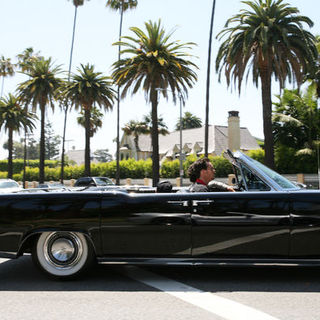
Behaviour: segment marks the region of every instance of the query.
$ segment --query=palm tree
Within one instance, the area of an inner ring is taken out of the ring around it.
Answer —
[[[214,20],[215,8],[216,0],[213,0],[210,25],[209,37],[208,56],[207,70],[206,91],[206,98],[205,119],[205,137],[204,141],[205,151],[205,157],[208,157],[208,153],[209,135],[209,105],[210,85],[210,78],[211,58],[212,37],[213,29],[213,24]],[[180,127],[180,122],[179,125]]]
[[[22,72],[26,72],[32,65],[36,60],[40,59],[44,59],[43,57],[39,55],[39,52],[35,53],[32,47],[28,47],[21,53],[17,55],[18,61],[17,66],[18,64],[18,66]]]
[[[18,86],[19,95],[23,100],[26,106],[30,104],[32,105],[32,111],[36,111],[37,107],[40,109],[40,120],[41,124],[40,135],[40,150],[39,173],[39,182],[44,183],[44,171],[45,149],[45,118],[46,108],[48,104],[54,111],[54,105],[53,101],[55,97],[55,93],[62,83],[61,79],[56,76],[60,73],[60,68],[53,65],[50,58],[46,60],[47,59],[36,59],[28,68],[24,73],[30,78]]]
[[[127,10],[135,8],[137,6],[138,2],[137,0],[108,0],[106,6],[110,8],[115,11],[119,11],[120,13],[119,39],[119,42],[121,41],[122,29],[123,17],[123,13]],[[118,85],[117,92],[117,133],[116,142],[117,146],[116,155],[116,184],[119,185],[120,183],[120,166],[119,162],[120,158],[120,106],[120,88]],[[120,44],[119,44],[118,49],[118,60],[120,60],[121,54],[121,48]]]
[[[121,96],[123,99],[131,88],[134,95],[141,87],[145,91],[145,95],[147,102],[151,102],[152,122],[153,169],[153,187],[159,182],[159,155],[158,132],[158,91],[167,99],[169,91],[171,93],[174,103],[176,103],[176,97],[184,92],[186,95],[189,87],[190,89],[197,79],[196,73],[192,69],[192,67],[196,68],[195,64],[188,60],[184,59],[188,54],[181,51],[183,49],[190,49],[194,43],[180,43],[176,41],[168,42],[173,33],[166,35],[164,29],[161,25],[160,19],[157,23],[149,22],[145,23],[147,34],[140,29],[135,27],[129,29],[135,34],[136,38],[130,37],[124,37],[128,42],[119,42],[114,45],[120,45],[126,47],[121,52],[130,56],[113,63],[113,77],[116,84],[123,87]]]
[[[8,149],[9,153],[8,158],[8,178],[12,178],[13,170],[12,162],[13,142],[13,132],[15,131],[19,133],[21,128],[28,129],[32,131],[35,127],[34,120],[36,119],[35,115],[29,112],[22,108],[19,99],[15,95],[10,94],[5,98],[1,98],[0,103],[0,129],[3,125],[6,131],[8,131]]]
[[[75,35],[76,27],[77,15],[78,7],[83,5],[85,0],[72,0],[75,8],[74,15],[73,24],[73,28],[70,53],[69,59],[68,76],[68,83],[70,80],[71,67],[72,65],[73,51]],[[65,150],[66,130],[67,121],[68,107],[68,102],[66,101],[62,101],[60,105],[64,105],[64,112],[65,110],[64,119],[63,134],[62,139],[62,143],[61,162],[61,166],[60,179],[61,183],[63,183],[64,175],[64,160]]]
[[[320,98],[320,36],[316,36],[315,44],[318,52],[318,57],[316,65],[316,68],[314,73],[311,77],[312,81],[312,84],[316,86],[316,91],[318,99]]]
[[[196,128],[202,127],[202,120],[198,117],[189,112],[185,112],[183,117],[182,120],[182,128],[183,130],[187,129]],[[180,130],[180,119],[178,119],[178,120],[175,127],[176,130]]]
[[[11,59],[10,58],[6,58],[2,55],[0,59],[0,76],[2,76],[2,77],[1,96],[0,97],[4,96],[3,95],[4,85],[4,81],[5,77],[14,75],[14,69],[15,65],[11,63]]]
[[[165,135],[169,134],[168,128],[164,121],[164,120],[161,115],[157,117],[159,118],[158,119],[157,122],[158,134]],[[143,116],[143,121],[142,123],[146,126],[147,130],[147,132],[145,133],[151,134],[152,132],[152,114],[151,112],[148,114]]]
[[[228,38],[220,45],[216,61],[216,67],[220,80],[223,69],[229,86],[231,82],[238,83],[238,89],[240,94],[242,81],[245,75],[247,80],[251,68],[253,81],[257,86],[260,78],[261,85],[263,112],[263,123],[265,142],[265,162],[269,167],[274,168],[274,147],[271,116],[272,112],[271,89],[272,75],[280,84],[280,88],[284,87],[286,79],[290,82],[295,80],[299,86],[303,82],[304,76],[314,65],[318,53],[314,44],[315,37],[303,28],[302,24],[306,23],[310,28],[314,23],[307,17],[299,15],[299,10],[285,3],[281,0],[253,0],[242,2],[249,6],[248,10],[242,9],[240,13],[230,18],[218,36]]]
[[[99,109],[94,106],[91,108],[90,117],[90,137],[93,137],[96,132],[97,132],[99,128],[101,128],[103,124],[102,120],[103,114]],[[81,110],[80,115],[77,119],[78,124],[85,128],[85,115],[84,110]]]
[[[103,76],[101,72],[95,72],[93,65],[81,65],[81,68],[77,68],[78,74],[71,75],[71,80],[66,85],[66,87],[62,93],[62,96],[66,99],[70,100],[71,104],[77,109],[81,108],[83,110],[85,119],[85,175],[90,177],[90,127],[91,111],[95,104],[106,109],[112,109],[115,92],[111,87],[111,82],[109,81],[109,77]]]
[[[135,146],[136,152],[136,160],[138,160],[138,151],[140,151],[139,146],[139,135],[149,133],[148,127],[147,127],[146,123],[133,120],[130,120],[122,129],[126,135],[133,135],[134,139]]]

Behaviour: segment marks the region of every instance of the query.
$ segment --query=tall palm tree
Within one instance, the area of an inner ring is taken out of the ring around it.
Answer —
[[[85,175],[90,177],[90,121],[92,108],[96,105],[105,109],[112,109],[115,92],[111,87],[111,82],[109,81],[109,77],[103,76],[101,72],[95,72],[93,65],[81,65],[81,68],[77,68],[78,74],[72,74],[70,82],[66,83],[66,87],[62,93],[63,97],[69,100],[76,109],[81,109],[84,111],[85,121]]]
[[[4,85],[4,81],[5,77],[14,75],[14,71],[15,65],[11,63],[11,59],[10,58],[6,58],[2,55],[0,59],[0,76],[2,76],[1,95],[0,97],[4,96],[3,95]]]
[[[158,130],[158,91],[167,99],[170,91],[175,104],[177,96],[183,92],[187,95],[188,88],[191,88],[197,79],[196,73],[192,69],[192,67],[196,68],[195,64],[185,58],[188,54],[181,51],[183,49],[190,49],[194,43],[180,43],[176,41],[170,42],[169,41],[173,33],[166,35],[165,30],[161,25],[161,20],[154,23],[150,21],[145,24],[147,33],[138,28],[134,27],[129,29],[135,34],[136,38],[130,37],[124,37],[128,42],[119,42],[114,45],[120,45],[126,48],[121,52],[128,54],[128,57],[121,59],[113,64],[113,77],[117,85],[123,88],[121,96],[123,99],[131,88],[134,95],[141,87],[145,91],[145,95],[147,102],[151,102],[152,122],[153,174],[153,187],[159,182],[159,153]]]
[[[67,123],[68,105],[68,101],[62,101],[61,103],[64,107],[64,122],[63,131],[62,142],[61,163],[60,179],[61,183],[63,183],[64,175],[64,166],[65,162],[64,158],[65,152],[66,130]],[[77,15],[78,7],[83,5],[85,0],[72,0],[75,8],[74,15],[73,24],[73,28],[70,53],[69,59],[68,76],[68,83],[70,80],[70,76],[72,63],[73,53],[74,43],[76,28]]]
[[[148,129],[146,124],[143,122],[136,121],[134,120],[130,120],[127,124],[126,123],[122,129],[125,134],[129,135],[133,135],[134,139],[135,146],[136,152],[136,160],[138,160],[138,151],[140,151],[139,146],[139,135],[148,133]]]
[[[121,41],[122,31],[123,17],[123,13],[128,10],[131,9],[135,8],[137,6],[138,2],[137,0],[108,0],[106,6],[110,8],[115,11],[119,11],[120,13],[119,37],[119,42]],[[118,85],[117,92],[117,132],[116,143],[117,147],[116,154],[116,184],[119,185],[120,183],[120,163],[119,165],[120,157],[120,88]],[[118,60],[120,60],[121,54],[121,46],[119,43],[118,50]]]
[[[183,117],[182,118],[182,128],[183,130],[187,129],[196,128],[202,127],[202,120],[198,117],[189,112],[185,112]],[[180,119],[178,119],[178,120],[175,127],[176,130],[180,130]]]
[[[20,69],[22,72],[26,72],[32,65],[36,60],[41,59],[45,59],[41,56],[40,56],[39,52],[35,53],[33,48],[32,47],[28,47],[21,53],[17,55],[18,61],[17,65]]]
[[[271,90],[272,75],[280,84],[280,88],[284,87],[287,78],[289,82],[296,81],[298,85],[302,83],[304,76],[314,65],[317,56],[317,52],[314,43],[315,37],[303,28],[303,22],[310,27],[314,24],[308,17],[299,15],[299,10],[285,3],[281,0],[253,0],[244,2],[249,8],[230,18],[227,22],[224,29],[219,33],[220,39],[226,37],[219,49],[216,61],[216,69],[219,73],[219,80],[223,69],[229,86],[231,82],[238,83],[238,89],[240,94],[242,81],[245,75],[247,80],[251,68],[253,81],[257,86],[260,78],[261,85],[263,112],[263,123],[265,142],[265,162],[269,167],[274,168],[274,147],[271,115],[272,111]]]
[[[103,116],[103,114],[99,109],[94,106],[91,108],[90,119],[90,137],[93,137],[96,132],[97,132],[99,128],[101,128],[103,124],[102,120]],[[80,115],[77,119],[78,124],[85,128],[85,123],[86,119],[85,118],[85,114],[84,110],[81,110]]]
[[[26,128],[32,131],[35,127],[34,121],[36,118],[36,116],[22,108],[19,99],[15,96],[10,94],[5,98],[0,98],[0,128],[4,127],[6,132],[8,130],[8,152],[9,150],[8,159],[8,178],[12,178],[13,170],[12,162],[13,142],[13,132],[15,131],[19,133],[22,128]]]
[[[210,86],[210,79],[211,59],[211,55],[212,39],[213,27],[215,11],[216,0],[213,0],[210,25],[209,38],[208,55],[207,70],[206,91],[206,98],[205,119],[205,137],[204,141],[205,153],[205,157],[208,157],[208,153],[209,135],[209,106]]]
[[[60,68],[53,65],[51,58],[47,59],[36,59],[24,73],[30,78],[18,86],[18,91],[19,95],[23,100],[26,106],[31,105],[34,112],[38,107],[40,110],[40,120],[41,124],[40,135],[40,150],[39,173],[39,182],[44,183],[44,171],[45,149],[45,119],[46,107],[49,105],[54,111],[54,105],[55,93],[63,81],[57,76],[60,72]]]
[[[314,74],[311,78],[312,78],[313,85],[317,86],[316,87],[316,91],[318,99],[320,98],[320,37],[318,34],[316,37],[315,43],[318,53],[318,57],[316,65],[316,68]]]

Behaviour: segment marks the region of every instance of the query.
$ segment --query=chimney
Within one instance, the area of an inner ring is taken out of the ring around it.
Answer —
[[[229,111],[228,114],[228,147],[231,151],[240,149],[240,123],[239,112],[237,111]]]

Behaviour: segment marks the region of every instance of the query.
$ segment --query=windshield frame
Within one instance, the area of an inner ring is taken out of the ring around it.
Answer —
[[[290,181],[275,171],[256,161],[240,151],[236,151],[232,156],[232,164],[237,166],[241,168],[243,164],[244,165],[262,180],[266,184],[270,187],[270,191],[265,192],[276,191],[286,191],[299,190],[299,187],[297,187]],[[285,187],[279,184],[272,176],[276,176],[289,186]],[[241,169],[241,174],[243,174],[242,171]]]

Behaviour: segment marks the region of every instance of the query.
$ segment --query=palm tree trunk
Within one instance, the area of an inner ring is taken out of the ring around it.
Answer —
[[[120,135],[120,86],[118,86],[117,91],[117,136],[116,140],[117,145],[116,156],[116,185],[120,185]],[[123,4],[122,2],[121,9],[120,18],[119,37],[119,43],[121,40],[122,29],[123,15]],[[118,51],[118,61],[120,60],[121,54],[121,47],[119,44]]]
[[[275,168],[274,161],[274,144],[272,128],[272,111],[271,88],[271,74],[268,70],[261,71],[262,105],[263,103],[263,126],[265,142],[264,141],[265,149],[265,163],[269,168],[273,169]]]
[[[64,158],[65,152],[66,129],[67,122],[68,104],[67,100],[66,102],[65,100],[65,115],[64,120],[63,135],[62,144],[61,163],[60,181],[63,185],[64,175],[64,168],[65,162]],[[76,26],[77,14],[77,10],[78,6],[75,6],[74,19],[73,28],[72,39],[70,55],[69,63],[68,76],[68,83],[70,80],[70,76],[72,63],[73,51],[75,34]]]
[[[41,113],[41,118],[40,145],[40,151],[39,170],[39,182],[40,184],[44,183],[44,170],[45,150],[45,103],[42,103],[41,107],[40,105]]]
[[[159,181],[159,148],[158,127],[157,107],[158,103],[157,96],[157,91],[153,88],[151,93],[152,113],[152,127],[151,131],[152,139],[152,158],[153,180],[153,187],[156,187]]]
[[[90,168],[90,108],[87,108],[86,106],[85,111],[85,176],[89,176],[91,175]]]
[[[138,160],[139,143],[139,137],[138,135],[134,135],[134,140],[136,151],[135,160]]]
[[[25,133],[24,138],[24,150],[23,167],[23,188],[26,188],[26,168],[27,152],[27,129],[25,125],[24,135]]]
[[[210,77],[211,57],[212,37],[213,30],[213,26],[215,9],[215,5],[216,1],[214,0],[213,1],[213,5],[212,10],[210,27],[209,38],[208,58],[207,69],[206,93],[206,99],[205,120],[205,157],[208,157],[208,143],[209,137],[208,133],[209,129],[209,102],[210,82]]]
[[[12,157],[13,145],[13,131],[10,127],[9,129],[8,140],[8,178],[11,179],[12,179],[13,171]]]

